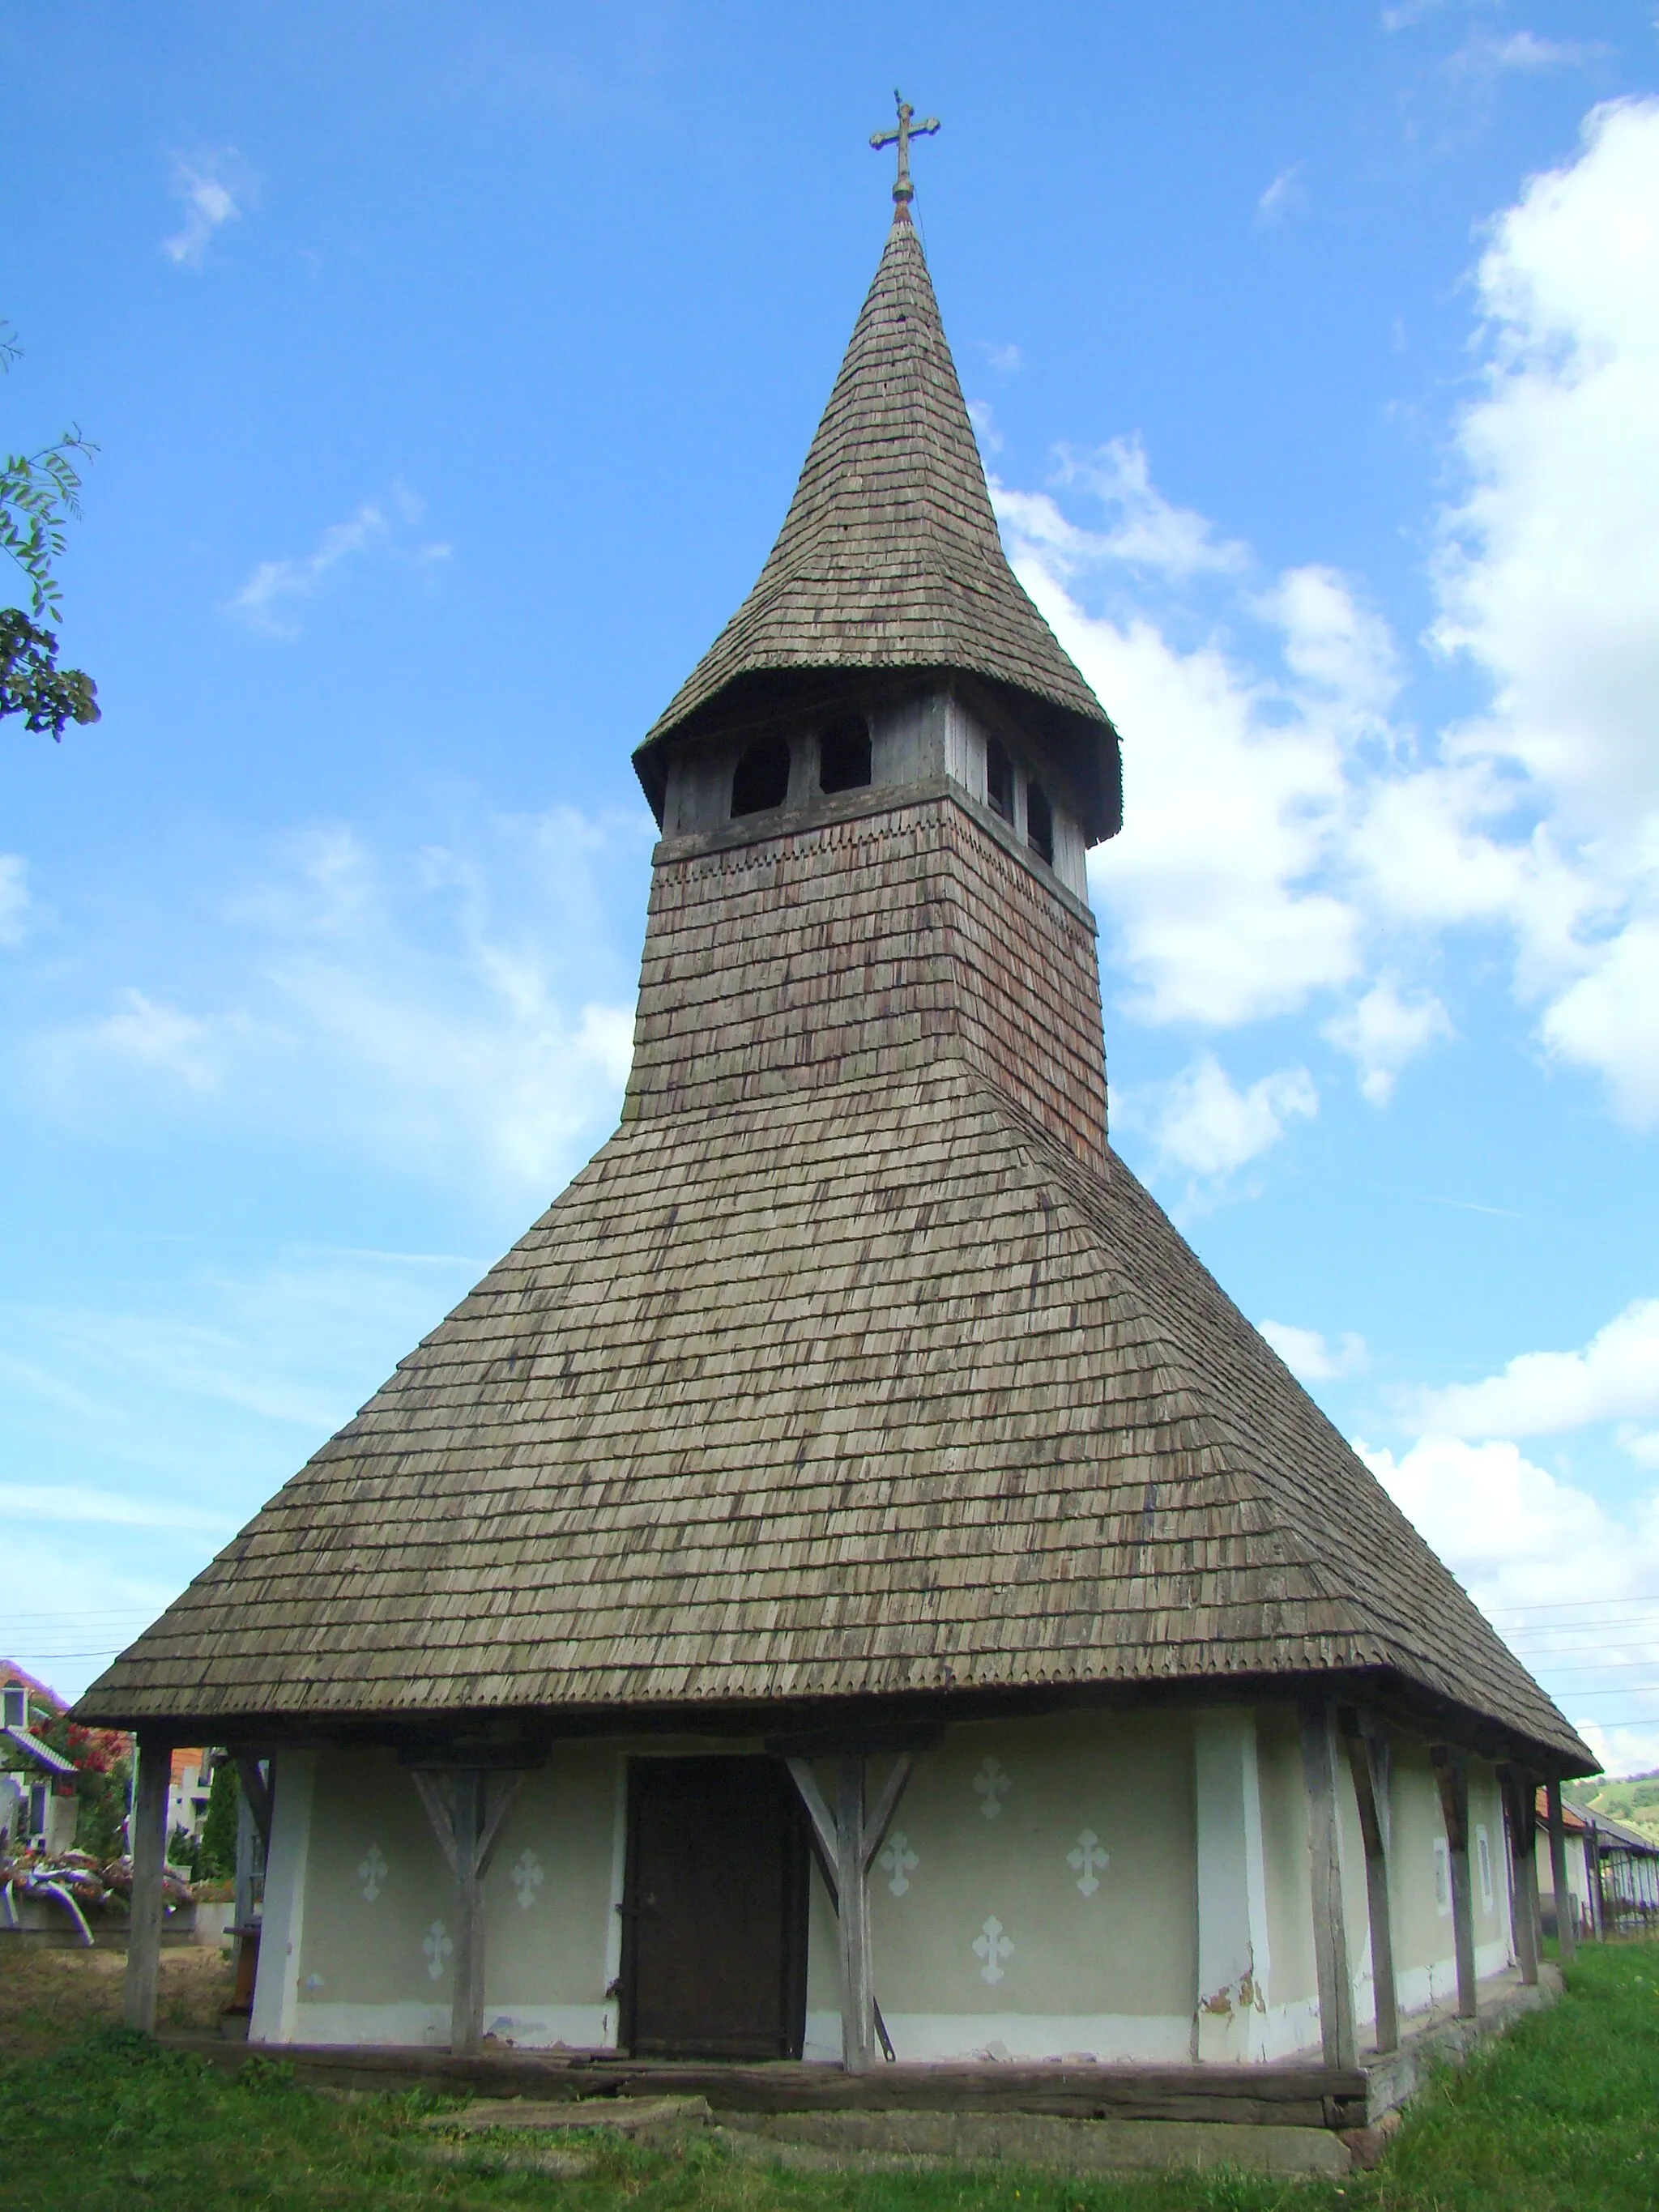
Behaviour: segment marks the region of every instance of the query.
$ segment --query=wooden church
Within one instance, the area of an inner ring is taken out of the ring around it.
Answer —
[[[1390,2049],[1406,2017],[1536,1960],[1531,1792],[1595,1764],[1559,1713],[1109,1146],[1101,992],[1085,855],[1120,828],[1118,733],[1009,569],[916,230],[902,142],[896,219],[779,537],[754,588],[635,755],[659,824],[630,1077],[620,1128],[521,1240],[83,1698],[77,1717],[140,1735],[129,2018],[151,2021],[167,1746],[219,1742],[241,1755],[270,1842],[251,2035],[260,2044],[569,2050],[707,2060],[1225,2063]]]

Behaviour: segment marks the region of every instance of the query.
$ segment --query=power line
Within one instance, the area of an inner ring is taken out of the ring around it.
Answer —
[[[1577,1599],[1567,1601],[1545,1601],[1484,1609],[1489,1620],[1543,1612],[1580,1610],[1595,1612],[1612,1607],[1635,1605],[1659,1607],[1659,1593],[1626,1594],[1601,1600]]]

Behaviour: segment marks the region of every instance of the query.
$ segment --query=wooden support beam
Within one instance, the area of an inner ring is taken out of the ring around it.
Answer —
[[[271,1794],[265,1768],[258,1759],[240,1754],[235,1760],[243,1796],[247,1802],[266,1852],[270,1849],[272,1809]]]
[[[1459,2015],[1471,2019],[1478,2015],[1478,1989],[1474,1937],[1473,1899],[1468,1843],[1468,1794],[1467,1765],[1462,1753],[1452,1747],[1437,1745],[1431,1752],[1448,1843]]]
[[[1577,1938],[1577,1910],[1569,1885],[1565,1826],[1560,1780],[1553,1778],[1547,1784],[1547,1804],[1551,1864],[1559,1960],[1564,1966],[1576,1957]]]
[[[505,1775],[493,1809],[489,1803],[489,1769],[460,1768],[439,1771],[413,1768],[410,1774],[441,1848],[456,1879],[456,1893],[451,2034],[452,2056],[477,2056],[483,2040],[486,1963],[483,1883],[509,1812],[523,1784],[521,1771]]]
[[[863,1863],[866,1875],[884,1843],[912,1771],[915,1755],[907,1751],[898,1753],[865,1826],[863,1849]]]
[[[1344,1715],[1344,1726],[1365,1855],[1375,2016],[1375,2045],[1378,2054],[1395,2051],[1399,2042],[1398,2000],[1392,1940],[1389,1859],[1389,1842],[1390,1750],[1389,1738],[1356,1713]]]
[[[836,1819],[837,1914],[841,1939],[844,2062],[848,2072],[866,2072],[872,2063],[874,2042],[868,1891],[864,1854],[866,1817],[866,1761],[862,1753],[842,1753],[838,1762]]]
[[[164,1912],[163,1878],[167,1837],[167,1823],[171,1778],[171,1745],[147,1732],[140,1732],[136,1745],[137,1770],[130,1838],[132,1872],[124,2013],[125,2025],[147,2033],[154,2032],[158,1991],[161,1939]]]
[[[476,1863],[487,1822],[488,1775],[483,1771],[463,1769],[453,1774],[453,1818],[456,1856],[456,1924],[454,1939],[451,2051],[454,2056],[475,2057],[482,2044],[485,1956],[482,1887]]]
[[[867,1814],[863,1810],[864,1759],[860,1753],[842,1755],[836,1809],[832,1814],[808,1758],[787,1754],[785,1760],[808,1819],[810,1844],[841,1933],[843,1985],[843,2048],[848,2071],[861,2070],[872,2063],[872,2035],[890,2063],[896,2056],[874,1995],[869,1930],[868,1873],[890,1826],[913,1766],[913,1753],[900,1752],[874,1806]],[[858,1820],[854,1829],[847,1826],[849,1763],[857,1766]],[[862,1931],[851,1930],[840,1903],[843,1893],[856,1898],[854,1915]],[[849,1946],[856,1945],[863,1961],[862,1984],[848,1972]],[[855,1886],[848,1887],[848,1867],[855,1858],[858,1870]],[[866,2023],[860,2045],[857,2030],[860,2020]],[[852,2055],[856,2045],[864,2054],[856,2063]]]
[[[1306,1702],[1302,1708],[1302,1743],[1308,1801],[1308,1831],[1311,1883],[1313,1933],[1323,2060],[1328,2066],[1351,2069],[1356,2063],[1356,2042],[1340,1867],[1336,1790],[1335,1732],[1331,1705],[1324,1700]]]
[[[838,1848],[835,1818],[823,1796],[809,1758],[791,1756],[785,1760],[808,1819],[810,1837],[814,1854],[830,1895],[832,1909],[838,1911],[838,1887],[836,1877]]]
[[[1519,1768],[1506,1766],[1500,1771],[1510,1844],[1511,1924],[1521,1978],[1525,1984],[1535,1984],[1539,1979],[1540,1917],[1537,1907],[1535,1784]]]

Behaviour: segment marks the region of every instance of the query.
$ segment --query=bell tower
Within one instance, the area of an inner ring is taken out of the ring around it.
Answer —
[[[1105,1164],[1106,1095],[1095,927],[1087,902],[1086,850],[1120,826],[1117,732],[1008,567],[908,200],[908,134],[901,133],[895,221],[779,537],[754,588],[638,750],[635,764],[664,834],[656,853],[626,1119],[708,1109],[806,1087],[879,1079],[945,1058],[962,1059],[1091,1167]]]

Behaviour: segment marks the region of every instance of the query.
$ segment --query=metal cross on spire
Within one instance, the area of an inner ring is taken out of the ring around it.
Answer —
[[[909,204],[915,196],[909,167],[909,142],[914,136],[936,134],[940,126],[939,118],[933,116],[921,122],[913,122],[915,110],[896,89],[895,97],[897,112],[897,128],[872,134],[870,144],[878,150],[897,146],[897,173],[892,195],[896,209],[896,221],[909,222]]]

